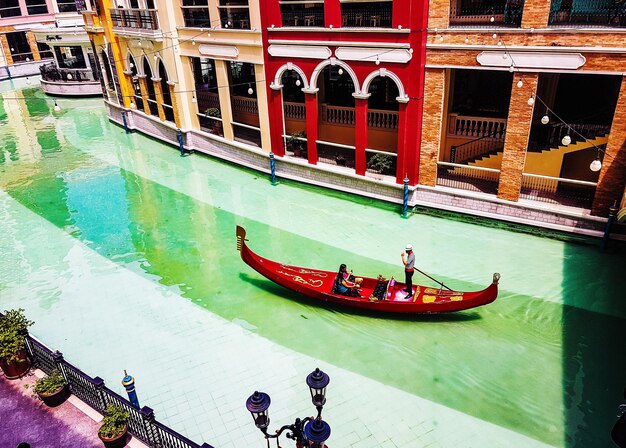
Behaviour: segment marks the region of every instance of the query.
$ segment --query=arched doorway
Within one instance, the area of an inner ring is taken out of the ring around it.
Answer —
[[[175,122],[175,118],[170,90],[168,82],[168,75],[162,60],[159,58],[159,64],[158,68],[161,88],[163,97],[163,107],[165,115],[166,120],[171,122]]]
[[[130,53],[128,56],[128,66],[131,73],[131,81],[133,89],[134,95],[133,100],[137,108],[141,107],[143,104],[143,100],[141,94],[141,90],[138,76],[139,74],[134,57]]]
[[[305,100],[305,95],[302,89],[305,83],[300,74],[295,70],[286,70],[283,74],[280,81],[283,86],[282,91],[282,95],[284,134],[288,137],[284,137],[286,154],[307,159],[306,123]]]
[[[378,174],[396,176],[398,138],[399,106],[397,99],[400,95],[398,87],[393,79],[386,77],[378,76],[371,83],[368,90],[369,96],[368,103],[367,130],[368,134],[366,151],[367,171]]]
[[[355,164],[355,100],[352,94],[356,92],[353,80],[347,70],[338,65],[328,65],[322,69],[317,79],[318,94],[318,140],[322,142],[317,144],[319,161],[354,168]]]
[[[154,83],[152,80],[153,76],[151,68],[146,57],[143,57],[143,67],[144,75],[146,75],[146,81],[148,93],[148,97],[149,109],[150,114],[154,116],[158,116],[158,110],[155,91],[154,87]]]

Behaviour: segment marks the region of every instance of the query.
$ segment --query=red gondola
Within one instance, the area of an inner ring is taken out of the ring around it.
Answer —
[[[333,293],[333,286],[337,272],[311,269],[288,265],[272,261],[255,254],[246,244],[246,230],[242,227],[237,225],[237,247],[244,262],[265,277],[284,287],[314,299],[361,309],[380,311],[392,313],[439,313],[465,310],[491,303],[497,298],[499,273],[493,274],[493,283],[484,290],[473,292],[463,292],[417,285],[413,285],[414,293],[412,298],[406,298],[403,291],[405,284],[398,282],[394,284],[388,280],[364,277],[360,289],[360,297],[352,297]]]

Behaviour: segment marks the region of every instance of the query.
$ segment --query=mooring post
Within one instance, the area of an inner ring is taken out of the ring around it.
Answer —
[[[618,209],[616,200],[613,205],[610,207],[609,212],[608,219],[605,228],[601,246],[601,250],[604,251],[608,244],[609,239],[612,226],[616,218]]]
[[[128,395],[129,399],[133,406],[139,409],[140,407],[137,396],[135,386],[135,379],[124,370],[124,377],[122,380],[122,384],[126,390]]]
[[[129,133],[129,129],[127,123],[126,112],[124,111],[122,111],[121,114],[123,122],[124,129],[127,134]]]
[[[408,215],[408,210],[409,184],[409,178],[405,176],[404,181],[404,185],[403,206],[403,212],[402,217],[407,219]]]
[[[177,131],[177,137],[179,144],[181,158],[185,156],[185,152],[183,144],[183,139],[182,132],[180,128],[178,128]]]
[[[270,162],[271,178],[271,182],[273,186],[277,185],[275,171],[275,162],[274,153],[270,150],[269,157]]]

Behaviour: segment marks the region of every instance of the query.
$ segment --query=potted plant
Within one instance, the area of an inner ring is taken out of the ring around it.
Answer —
[[[65,379],[59,370],[55,369],[51,374],[37,380],[34,385],[33,391],[47,406],[54,407],[59,405],[68,397],[68,389]]]
[[[208,117],[221,119],[221,111],[217,108],[211,107],[213,108],[209,108],[205,111],[205,115]],[[215,134],[221,134],[222,130],[222,122],[219,120],[213,120],[212,118],[211,123],[211,128]]]
[[[384,174],[392,174],[391,170],[393,166],[393,157],[389,155],[385,154],[375,153],[367,163],[368,168],[379,173]]]
[[[306,138],[306,131],[298,131],[290,134],[289,135],[286,140],[287,149],[293,152],[295,157],[306,157],[306,142],[300,139]]]
[[[26,329],[35,322],[30,321],[25,317],[23,309],[5,311],[4,315],[0,317],[0,367],[8,379],[15,379],[21,377],[28,371],[29,367],[24,336]]]
[[[112,448],[122,448],[126,446],[126,442],[128,427],[129,413],[120,406],[112,404],[109,404],[104,414],[103,423],[98,432],[98,436],[103,442],[105,447]]]

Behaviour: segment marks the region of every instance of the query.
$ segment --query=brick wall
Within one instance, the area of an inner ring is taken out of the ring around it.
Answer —
[[[517,73],[513,78],[512,90],[507,123],[507,128],[498,191],[498,198],[514,201],[518,200],[521,187],[522,174],[524,165],[532,115],[534,107],[528,104],[528,100],[536,91],[538,79],[538,73]],[[519,88],[516,84],[519,80],[523,80],[523,87]]]
[[[444,98],[446,94],[445,87],[445,69],[426,69],[425,74],[425,81],[422,138],[420,152],[420,175],[419,184],[432,186],[436,185],[437,169],[437,162],[441,143],[442,127],[444,120]]]
[[[449,24],[450,8],[450,2],[453,0],[430,0],[429,5],[429,12],[428,27],[429,29],[438,28],[447,28]]]
[[[1,50],[3,53],[5,57],[6,63],[7,65],[11,65],[13,64],[13,60],[11,54],[10,49],[7,38],[5,34],[0,34],[0,42]]]
[[[609,207],[616,201],[619,205],[626,181],[626,77],[623,77],[618,102],[615,111],[610,133],[607,144],[594,201],[592,208],[592,214],[603,216],[607,216]]]

